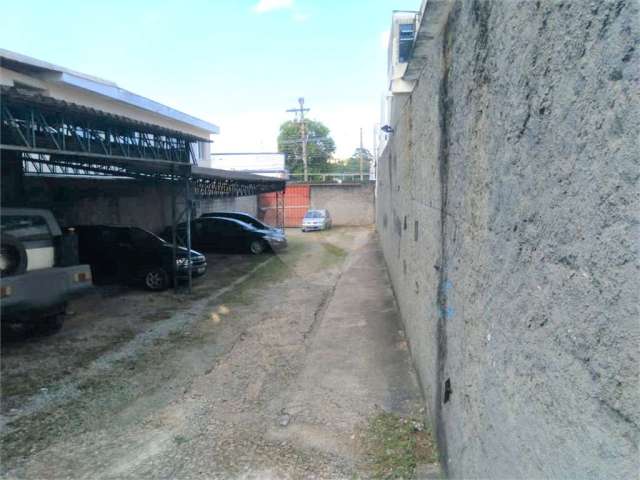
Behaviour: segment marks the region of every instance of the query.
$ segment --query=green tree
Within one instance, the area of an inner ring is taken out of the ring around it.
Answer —
[[[305,130],[307,134],[307,147],[308,169],[309,173],[322,173],[330,171],[329,159],[335,150],[335,141],[331,138],[329,128],[320,122],[312,120],[305,119]],[[286,154],[286,168],[292,173],[303,173],[304,169],[302,158],[302,143],[300,133],[300,124],[296,121],[286,121],[280,127],[280,131],[278,137],[278,151]]]
[[[373,161],[373,156],[367,149],[358,147],[349,159],[345,161],[344,168],[344,173],[360,173],[360,157],[362,157],[363,163],[363,172],[366,176],[369,172],[370,166]]]

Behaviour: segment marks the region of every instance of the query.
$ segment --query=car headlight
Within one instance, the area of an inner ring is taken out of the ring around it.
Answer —
[[[183,258],[176,258],[176,265],[179,267],[187,265],[187,263],[188,259],[185,257],[181,257]]]

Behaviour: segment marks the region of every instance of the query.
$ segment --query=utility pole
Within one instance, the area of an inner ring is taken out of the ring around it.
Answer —
[[[363,172],[363,130],[364,129],[360,128],[360,142],[359,157],[360,177],[360,181],[362,182],[364,181]]]
[[[302,152],[302,157],[304,173],[304,182],[308,182],[308,170],[307,147],[307,143],[308,137],[306,131],[304,113],[310,110],[304,107],[304,97],[298,98],[299,108],[285,110],[288,112],[293,112],[299,115],[300,134],[301,138]]]

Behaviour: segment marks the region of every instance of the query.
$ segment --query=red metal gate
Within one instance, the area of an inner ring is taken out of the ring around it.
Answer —
[[[307,184],[288,184],[283,195],[284,199],[284,227],[300,227],[301,225],[303,216],[310,207],[310,186]],[[259,213],[260,219],[267,223],[276,226],[282,221],[278,218],[278,196],[283,194],[273,192],[271,193],[261,194],[259,197]]]

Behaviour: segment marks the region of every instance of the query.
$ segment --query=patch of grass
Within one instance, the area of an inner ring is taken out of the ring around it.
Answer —
[[[255,290],[259,288],[263,288],[267,285],[283,280],[287,275],[289,269],[288,265],[276,257],[266,259],[266,264],[260,268],[245,280],[215,300],[214,304],[233,304],[248,305],[255,301]]]
[[[420,464],[437,462],[437,449],[430,433],[424,426],[422,421],[414,418],[404,418],[392,413],[383,412],[370,419],[366,433],[364,443],[367,464],[373,478],[386,480],[397,479],[408,479],[413,477],[416,465]]]
[[[326,252],[334,256],[339,258],[343,258],[347,256],[347,252],[346,250],[331,243],[326,242],[322,242],[322,245]]]

